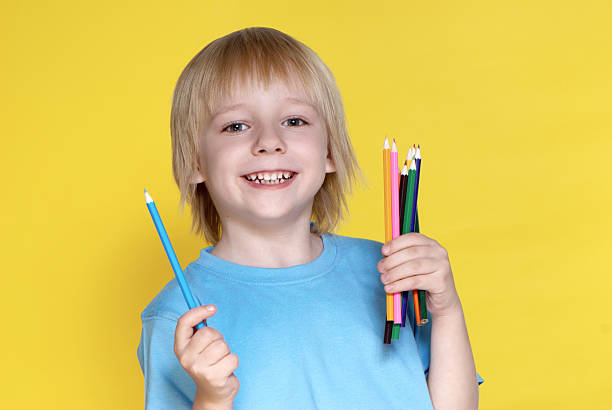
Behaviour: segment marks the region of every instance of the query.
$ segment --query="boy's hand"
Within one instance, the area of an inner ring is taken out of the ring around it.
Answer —
[[[214,315],[216,311],[215,305],[204,305],[189,310],[179,318],[176,326],[174,351],[181,365],[196,383],[197,389],[196,400],[211,406],[220,406],[227,405],[231,406],[240,386],[238,379],[232,372],[238,367],[238,357],[234,354],[230,354],[230,349],[219,331],[210,327],[203,327],[196,331],[195,326],[200,322]]]
[[[385,286],[385,293],[392,293],[417,289],[426,291],[427,310],[434,316],[444,316],[461,308],[459,297],[455,287],[447,251],[436,241],[420,233],[406,233],[384,244],[382,248],[383,259],[379,261],[377,267],[381,274],[381,280]]]

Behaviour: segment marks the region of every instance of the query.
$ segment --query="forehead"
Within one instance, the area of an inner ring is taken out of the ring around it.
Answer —
[[[276,102],[288,103],[307,106],[318,112],[318,108],[309,96],[304,92],[303,87],[281,80],[274,80],[267,86],[259,82],[251,80],[243,81],[235,81],[231,87],[224,93],[223,97],[211,105],[211,117],[215,117],[230,110],[238,108],[248,103],[249,100],[262,96],[262,94],[269,94]]]
[[[291,98],[302,101],[311,102],[304,90],[304,88],[292,82],[286,80],[278,79],[271,80],[269,84],[264,84],[263,82],[251,79],[245,80],[234,80],[220,99],[217,105],[220,106],[229,104],[265,93],[269,93],[281,98]]]

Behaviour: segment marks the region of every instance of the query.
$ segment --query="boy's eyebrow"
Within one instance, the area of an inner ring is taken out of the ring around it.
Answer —
[[[245,106],[245,104],[241,103],[231,105],[223,107],[213,114],[211,118],[214,118],[219,115],[228,111],[230,111],[240,107]],[[291,97],[289,97],[284,99],[284,101],[288,101],[296,103],[301,105],[305,105],[310,107],[316,110],[315,106],[309,102],[302,99]]]
[[[314,105],[309,102],[299,98],[297,98],[289,97],[284,100],[286,101],[291,101],[298,104],[305,105],[309,106],[313,108],[317,108]]]

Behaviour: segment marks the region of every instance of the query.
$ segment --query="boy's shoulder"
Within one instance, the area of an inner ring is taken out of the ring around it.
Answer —
[[[166,319],[176,321],[188,310],[188,306],[184,298],[176,277],[173,277],[159,292],[141,313],[141,319],[144,320],[154,318]],[[192,283],[190,277],[194,274],[194,270],[193,262],[182,271],[188,283]]]
[[[379,247],[383,245],[381,242],[365,238],[355,237],[343,235],[340,235],[336,233],[329,233],[337,242],[339,246],[360,247],[358,246],[365,247],[373,247],[377,246]]]
[[[377,260],[382,259],[381,246],[382,248],[383,243],[374,240],[363,238],[347,236],[335,234],[330,234],[335,240],[338,251],[344,256],[349,258],[358,260],[365,259],[377,258]]]

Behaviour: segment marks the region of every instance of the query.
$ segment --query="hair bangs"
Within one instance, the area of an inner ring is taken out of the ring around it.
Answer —
[[[298,91],[304,94],[308,102],[321,111],[318,101],[322,92],[320,83],[315,75],[315,70],[308,59],[294,48],[290,48],[278,42],[259,44],[252,44],[248,41],[235,41],[232,47],[226,46],[222,53],[213,60],[209,75],[203,81],[199,95],[201,99],[199,106],[205,107],[207,117],[217,112],[224,103],[235,98],[240,89],[267,89],[271,84],[279,81],[289,89]]]

